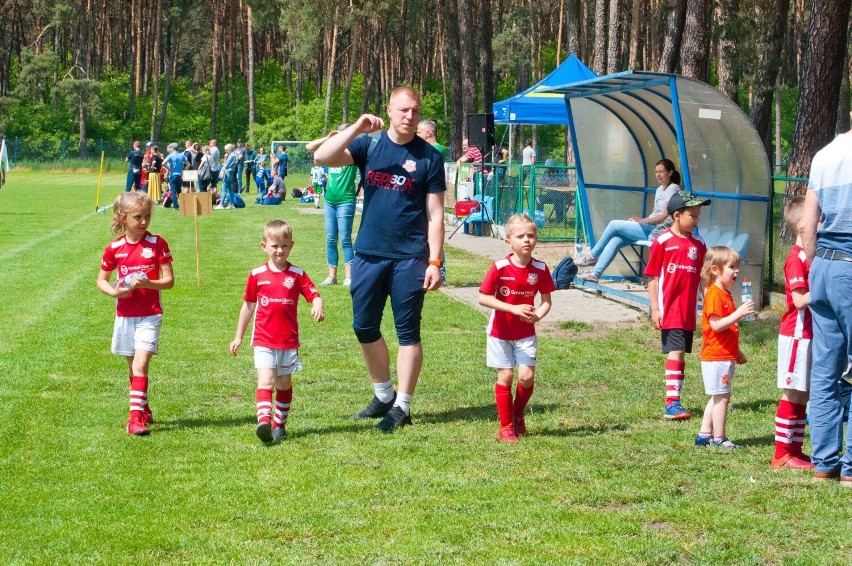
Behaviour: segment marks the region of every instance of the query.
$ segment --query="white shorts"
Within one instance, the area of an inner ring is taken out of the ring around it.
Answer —
[[[113,354],[125,356],[133,356],[136,350],[143,350],[156,354],[158,350],[159,339],[162,321],[162,314],[143,317],[116,317],[114,327],[111,349]]]
[[[533,336],[513,341],[500,339],[487,335],[487,351],[486,362],[488,367],[499,369],[509,369],[519,365],[531,367],[535,367],[536,363],[537,347],[537,336]]]
[[[731,392],[731,384],[734,376],[736,364],[735,360],[727,360],[723,361],[701,361],[702,374],[706,395],[712,395],[727,394]]]
[[[798,339],[790,336],[779,335],[778,342],[777,369],[777,387],[783,389],[791,389],[805,392],[809,392],[809,387],[811,360],[811,340],[802,338]]]
[[[276,375],[290,375],[295,372],[303,369],[298,353],[298,349],[272,349],[264,347],[254,347],[254,360],[256,369],[276,369]]]

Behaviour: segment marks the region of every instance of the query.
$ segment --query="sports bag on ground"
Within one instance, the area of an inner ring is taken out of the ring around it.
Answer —
[[[553,270],[552,275],[556,289],[569,289],[571,284],[579,269],[571,257],[567,257],[562,259],[555,269]]]

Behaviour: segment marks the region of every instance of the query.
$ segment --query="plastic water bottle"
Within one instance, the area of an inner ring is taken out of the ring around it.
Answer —
[[[139,281],[147,279],[147,275],[143,272],[139,272],[130,274],[122,278],[117,279],[114,285],[114,288],[118,288],[120,286],[130,289],[134,287],[132,286]]]
[[[741,299],[742,303],[744,303],[753,299],[751,288],[751,283],[748,279],[744,279],[742,283]],[[743,318],[744,321],[752,321],[756,318],[753,313],[752,313]]]
[[[582,242],[576,242],[575,247],[575,258],[579,259],[583,257],[584,253],[584,243]]]

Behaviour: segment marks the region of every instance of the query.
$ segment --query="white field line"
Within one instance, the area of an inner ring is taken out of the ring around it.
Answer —
[[[59,236],[87,220],[99,212],[92,212],[60,228],[47,233],[16,248],[10,249],[0,255],[0,261],[5,261],[19,254],[39,245],[44,242]],[[105,210],[110,208],[114,205],[110,204],[109,206],[103,207]]]

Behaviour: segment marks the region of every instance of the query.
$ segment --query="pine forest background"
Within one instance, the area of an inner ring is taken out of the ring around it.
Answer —
[[[812,155],[839,131],[849,130],[850,89],[850,0],[319,0],[303,3],[275,0],[3,0],[0,9],[0,135],[47,143],[68,139],[81,158],[87,158],[93,138],[129,144],[129,140],[246,139],[254,143],[311,139],[365,112],[383,114],[391,88],[410,83],[423,93],[423,116],[439,123],[439,138],[459,154],[466,114],[490,111],[492,103],[530,87],[573,52],[600,75],[631,69],[673,72],[707,81],[739,104],[763,138],[772,164],[789,158],[789,174],[806,177]],[[564,127],[516,128],[516,149],[530,136],[555,157],[564,157]]]

